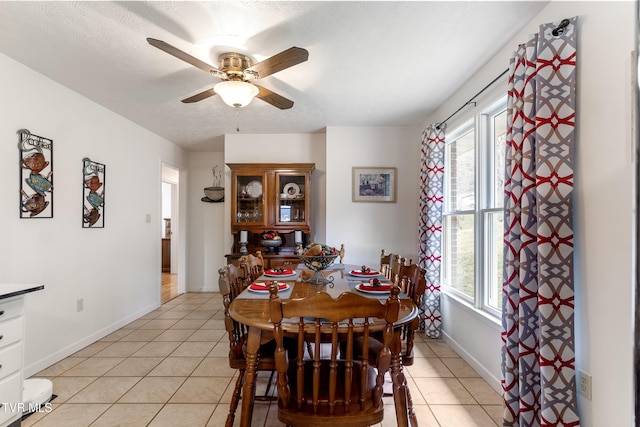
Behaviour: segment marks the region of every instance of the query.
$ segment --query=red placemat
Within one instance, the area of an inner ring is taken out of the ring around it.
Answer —
[[[362,290],[371,291],[385,292],[389,292],[392,289],[393,285],[391,284],[384,284],[377,286],[365,283],[361,283],[358,287]]]
[[[265,269],[265,274],[274,275],[290,275],[294,274],[294,270],[292,269],[283,269],[278,271],[278,270],[267,269],[266,271]]]
[[[255,291],[269,291],[269,285],[272,283],[268,282],[257,282],[257,283],[250,284],[249,289]],[[284,283],[279,283],[278,286],[278,290],[284,290],[289,288],[288,284]]]
[[[379,286],[375,287],[367,283],[363,282],[363,283],[358,284],[354,287],[357,291],[373,295],[381,295],[385,296],[389,294],[393,288],[393,284],[386,284]]]
[[[350,274],[358,276],[376,276],[380,274],[378,271],[371,270],[367,272],[363,272],[360,270],[351,270]]]

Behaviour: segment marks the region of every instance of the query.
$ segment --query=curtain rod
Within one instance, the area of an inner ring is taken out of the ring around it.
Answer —
[[[469,104],[475,104],[474,99],[475,99],[502,77],[510,70],[506,69],[498,76],[477,93],[476,94],[442,122],[436,124],[435,128],[438,130],[449,120],[453,117]]]
[[[469,104],[475,104],[474,99],[476,98],[495,83],[498,80],[507,73],[510,69],[507,69],[498,76],[477,93],[471,99],[465,103],[457,110],[443,121],[436,124],[435,128],[438,130],[450,119],[454,116]],[[551,33],[556,37],[564,33],[565,29],[570,23],[570,19],[563,19],[560,23]]]

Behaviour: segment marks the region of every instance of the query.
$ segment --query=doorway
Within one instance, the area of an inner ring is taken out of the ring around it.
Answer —
[[[178,212],[179,200],[178,194],[179,184],[179,170],[163,163],[162,168],[162,216],[161,247],[161,269],[162,273],[161,288],[161,304],[166,303],[180,294],[178,282],[179,272],[178,251],[179,231],[179,216]]]

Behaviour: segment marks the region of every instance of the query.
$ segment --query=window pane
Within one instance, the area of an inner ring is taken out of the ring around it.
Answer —
[[[502,207],[504,199],[503,193],[504,179],[505,157],[506,125],[506,119],[507,113],[506,110],[495,116],[493,121],[494,137],[494,159],[493,163],[494,171],[494,207]]]
[[[487,249],[486,253],[487,283],[487,287],[486,291],[487,297],[487,305],[500,311],[502,307],[502,283],[503,279],[502,275],[503,245],[503,237],[504,233],[503,226],[503,212],[489,212],[487,215]]]
[[[446,170],[447,206],[449,211],[456,211],[473,210],[475,206],[475,163],[474,132],[472,131],[447,144],[445,156],[446,160]]]
[[[444,265],[443,271],[444,275],[444,284],[453,288],[474,299],[475,292],[474,281],[475,272],[474,257],[474,214],[467,215],[457,215],[447,216],[443,217],[445,256],[443,257]]]

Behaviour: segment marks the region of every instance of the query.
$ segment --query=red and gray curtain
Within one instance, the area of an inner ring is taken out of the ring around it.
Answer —
[[[421,156],[419,218],[419,265],[426,270],[426,288],[421,307],[421,326],[429,338],[441,338],[440,285],[440,281],[443,196],[445,125],[432,125],[424,130],[422,137]]]
[[[532,426],[579,426],[576,397],[574,320],[574,261],[573,200],[576,75],[576,18],[572,18],[558,36],[553,34],[559,23],[541,25],[538,33],[519,47],[509,65],[504,220],[503,321],[502,380],[504,403],[503,426],[527,427]]]

